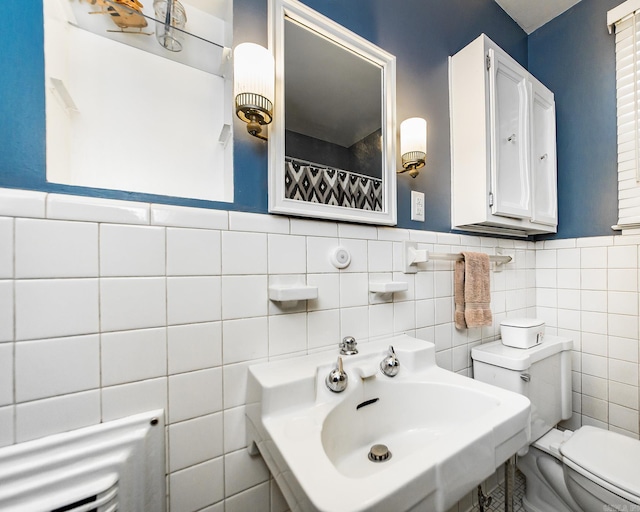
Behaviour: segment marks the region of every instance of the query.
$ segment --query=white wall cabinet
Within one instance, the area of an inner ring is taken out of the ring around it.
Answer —
[[[555,107],[553,94],[513,59],[483,34],[450,59],[451,144],[452,150],[452,227],[460,230],[522,236],[539,233],[556,232],[557,226]]]

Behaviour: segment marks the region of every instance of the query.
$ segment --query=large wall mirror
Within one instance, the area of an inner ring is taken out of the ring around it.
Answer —
[[[47,182],[201,200],[233,202],[232,84],[229,58],[232,41],[232,0],[43,0],[45,27],[45,70],[47,153]]]
[[[396,225],[395,114],[395,57],[296,0],[270,0],[270,44],[276,60],[276,90],[273,122],[269,135],[269,208],[271,212],[348,221],[389,225]]]

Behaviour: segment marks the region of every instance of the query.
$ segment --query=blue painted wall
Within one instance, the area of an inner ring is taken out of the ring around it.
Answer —
[[[397,121],[419,115],[429,121],[428,163],[417,179],[398,176],[398,226],[445,232],[450,231],[450,160],[447,58],[484,32],[555,91],[558,105],[558,136],[560,237],[611,234],[610,226],[616,222],[615,129],[615,93],[613,81],[613,38],[606,33],[604,13],[621,0],[586,0],[529,37],[491,0],[404,0],[400,3],[383,0],[305,0],[307,4],[395,55],[397,59]],[[10,21],[0,33],[0,163],[0,187],[20,188],[258,212],[267,212],[267,152],[265,142],[247,136],[243,123],[234,123],[235,203],[229,204],[47,184],[45,177],[44,90],[42,15],[42,0],[3,0],[3,15]],[[249,41],[267,44],[267,0],[234,0],[234,43]],[[426,193],[426,223],[410,221],[409,198],[412,188]],[[596,35],[585,34],[592,26]]]
[[[570,10],[539,29],[529,36],[529,71],[555,93],[557,118],[558,195],[559,224],[557,238],[609,235],[616,233],[610,227],[617,223],[617,173],[615,63],[615,37],[607,33],[606,12],[619,4],[623,0],[583,0]]]

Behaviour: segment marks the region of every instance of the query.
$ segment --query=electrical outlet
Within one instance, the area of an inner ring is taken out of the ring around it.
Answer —
[[[418,221],[425,221],[424,206],[424,193],[416,191],[411,191],[411,220]]]

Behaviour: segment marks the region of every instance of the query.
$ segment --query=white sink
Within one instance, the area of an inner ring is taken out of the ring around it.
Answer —
[[[359,344],[360,354],[342,357],[349,384],[343,393],[334,393],[325,386],[325,378],[336,364],[338,350],[249,367],[247,398],[247,432],[250,449],[259,449],[281,489],[292,511],[353,512],[358,511],[445,511],[494,472],[497,467],[529,442],[530,401],[525,397],[439,368],[435,363],[434,344],[403,335]],[[400,362],[399,374],[392,378],[383,375],[377,366],[387,353],[388,346],[392,344]],[[367,455],[374,444],[385,444],[392,456],[383,462],[372,462]]]

